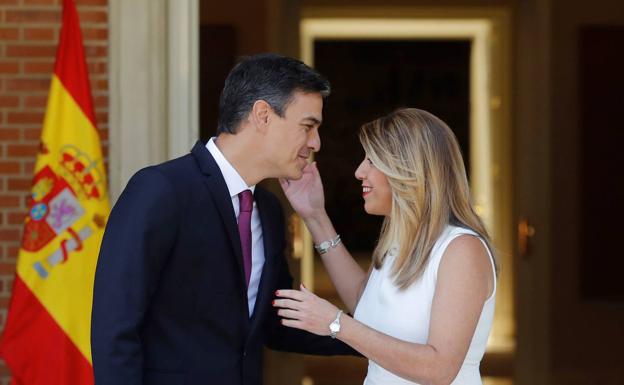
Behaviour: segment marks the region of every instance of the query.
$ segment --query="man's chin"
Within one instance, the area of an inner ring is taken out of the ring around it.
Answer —
[[[293,180],[297,180],[301,179],[303,175],[303,171],[301,170],[297,170],[299,171],[292,172],[288,177],[288,179]]]

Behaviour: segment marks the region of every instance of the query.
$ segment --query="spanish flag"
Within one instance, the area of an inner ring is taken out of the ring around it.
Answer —
[[[90,344],[90,324],[94,276],[99,248],[110,209],[107,192],[106,175],[98,130],[96,126],[78,17],[73,0],[63,0],[63,22],[38,155],[35,168],[28,213],[24,225],[24,233],[16,268],[16,274],[6,327],[0,342],[0,353],[10,367],[15,385],[83,385],[94,384]]]

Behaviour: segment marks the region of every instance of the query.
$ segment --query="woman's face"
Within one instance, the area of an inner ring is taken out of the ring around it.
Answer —
[[[392,202],[392,194],[388,179],[385,174],[378,170],[368,158],[365,158],[355,172],[355,177],[362,182],[362,194],[364,201],[364,209],[368,214],[375,215],[389,216],[391,212]]]

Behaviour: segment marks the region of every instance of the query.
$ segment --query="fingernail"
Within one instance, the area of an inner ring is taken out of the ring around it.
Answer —
[[[275,290],[275,295],[279,296],[279,290],[277,290],[276,292]]]
[[[272,303],[273,306],[275,306],[275,300],[273,300]]]
[[[280,322],[283,326],[284,323],[284,319],[281,319]]]

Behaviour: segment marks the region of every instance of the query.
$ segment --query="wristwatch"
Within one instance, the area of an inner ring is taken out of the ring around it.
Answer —
[[[327,253],[330,248],[334,248],[340,244],[341,243],[341,239],[339,234],[334,237],[334,238],[322,242],[318,245],[314,245],[315,250],[321,255]]]
[[[340,317],[344,311],[340,310],[339,310],[334,321],[329,325],[330,334],[331,338],[335,339],[337,334],[340,330],[341,325],[340,324]]]

